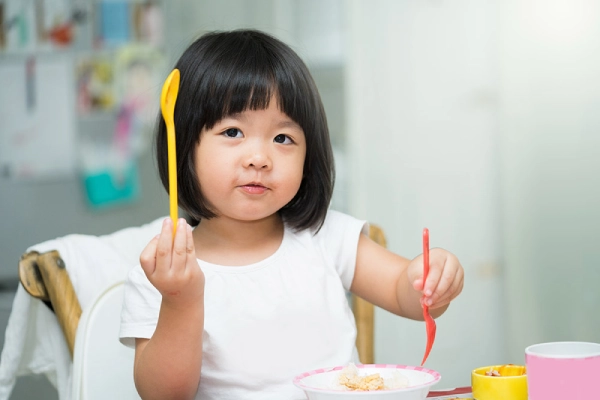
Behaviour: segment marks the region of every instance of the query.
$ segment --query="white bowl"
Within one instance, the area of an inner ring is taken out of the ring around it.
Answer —
[[[422,400],[426,398],[431,387],[442,378],[438,372],[421,367],[390,364],[370,364],[362,365],[357,366],[360,376],[378,373],[384,380],[391,379],[397,370],[409,380],[409,386],[401,388],[372,391],[352,391],[332,389],[340,374],[346,366],[339,366],[331,368],[320,369],[303,373],[294,378],[293,383],[305,392],[308,400],[346,400],[350,399],[365,400]]]

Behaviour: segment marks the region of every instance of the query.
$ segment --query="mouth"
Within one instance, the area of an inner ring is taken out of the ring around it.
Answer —
[[[251,183],[244,184],[239,186],[240,189],[249,194],[261,194],[269,190],[269,188],[260,183],[255,182],[251,182]]]

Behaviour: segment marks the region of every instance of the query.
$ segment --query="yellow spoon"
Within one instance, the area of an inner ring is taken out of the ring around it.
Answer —
[[[169,187],[170,213],[171,220],[173,221],[173,238],[177,227],[178,213],[177,179],[176,162],[176,147],[175,140],[174,109],[179,89],[180,77],[180,73],[178,69],[174,69],[169,75],[164,82],[161,94],[161,111],[166,125],[167,131],[168,159]]]

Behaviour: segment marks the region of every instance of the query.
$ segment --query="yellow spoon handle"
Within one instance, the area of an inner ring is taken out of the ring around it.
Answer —
[[[175,130],[173,122],[167,124],[167,134],[168,156],[169,187],[170,212],[170,216],[173,223],[173,236],[174,238],[177,227],[178,217],[178,200],[177,185],[177,170],[175,140]]]
[[[175,104],[179,89],[180,77],[180,73],[178,69],[174,69],[166,79],[161,92],[161,110],[167,129],[167,148],[168,164],[169,186],[170,216],[173,223],[173,239],[177,228],[178,214],[177,174],[175,131],[174,114]]]

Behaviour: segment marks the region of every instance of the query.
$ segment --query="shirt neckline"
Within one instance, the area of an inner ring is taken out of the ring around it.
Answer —
[[[206,269],[222,273],[244,273],[268,267],[270,265],[277,259],[284,250],[289,240],[289,230],[286,224],[284,223],[283,237],[279,246],[274,253],[264,259],[251,264],[238,266],[233,266],[210,263],[197,258],[198,263],[202,269]]]

